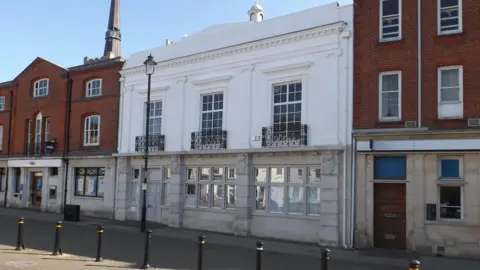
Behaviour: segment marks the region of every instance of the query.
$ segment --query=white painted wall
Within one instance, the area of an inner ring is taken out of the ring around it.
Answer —
[[[165,136],[165,151],[190,151],[190,137],[192,131],[200,131],[200,96],[205,93],[217,91],[224,91],[224,108],[223,129],[228,131],[228,149],[250,149],[261,148],[261,140],[254,141],[252,137],[261,136],[261,127],[272,125],[272,84],[297,80],[303,82],[302,103],[302,122],[308,125],[308,146],[337,146],[350,144],[352,85],[352,22],[353,12],[351,6],[339,7],[332,4],[305,11],[305,16],[288,15],[247,26],[251,28],[255,26],[266,28],[262,24],[278,23],[277,28],[293,23],[292,18],[297,18],[303,25],[296,25],[296,30],[305,29],[299,32],[285,33],[281,36],[267,37],[272,34],[266,31],[263,36],[268,38],[259,40],[261,36],[258,31],[251,30],[257,41],[189,56],[188,45],[198,47],[198,43],[189,41],[201,40],[202,35],[210,35],[220,28],[208,29],[168,46],[151,50],[156,60],[166,60],[159,63],[152,79],[151,100],[163,100],[162,132]],[[132,55],[122,70],[121,103],[119,138],[119,153],[134,153],[135,137],[143,134],[144,104],[147,98],[147,77],[139,59],[150,54],[146,51]],[[180,58],[170,59],[164,54],[167,50]],[[237,35],[243,36],[250,34],[239,31]],[[229,37],[242,42],[241,37]],[[229,25],[222,25],[222,32]],[[238,30],[239,25],[234,24],[234,28]]]

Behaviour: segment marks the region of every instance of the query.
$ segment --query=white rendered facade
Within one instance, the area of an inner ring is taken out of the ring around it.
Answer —
[[[263,21],[245,22],[213,26],[170,45],[133,54],[126,62],[122,71],[116,205],[116,219],[140,219],[143,153],[139,144],[145,131],[145,105],[147,98],[147,79],[143,62],[150,53],[158,63],[152,78],[150,118],[150,136],[154,142],[150,152],[147,194],[147,219],[172,226],[319,243],[335,246],[349,245],[350,239],[349,188],[350,162],[352,79],[352,6],[341,6],[334,3]],[[159,137],[164,138],[164,151],[155,151]],[[275,127],[283,127],[286,136],[282,136]],[[277,146],[288,141],[289,145]]]

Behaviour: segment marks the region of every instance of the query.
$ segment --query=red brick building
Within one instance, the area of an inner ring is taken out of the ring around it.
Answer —
[[[119,72],[123,64],[120,49],[121,36],[119,28],[119,0],[112,0],[104,53],[101,58],[91,59],[85,58],[83,65],[67,68],[63,68],[41,58],[36,59],[12,81],[0,83],[0,147],[1,199],[6,206],[34,208],[44,211],[60,211],[65,204],[80,204],[83,214],[107,217],[113,217],[113,201],[115,182],[115,160],[111,155],[117,151],[120,88],[119,81],[120,77]]]
[[[480,255],[480,248],[471,248],[470,242],[480,241],[480,235],[472,232],[480,230],[480,216],[476,205],[480,205],[480,197],[470,188],[480,188],[480,154],[480,94],[478,87],[480,80],[480,0],[380,0],[368,1],[356,0],[354,10],[354,127],[356,170],[354,181],[356,185],[357,216],[355,237],[357,247],[372,247],[409,249],[427,253],[475,256]]]

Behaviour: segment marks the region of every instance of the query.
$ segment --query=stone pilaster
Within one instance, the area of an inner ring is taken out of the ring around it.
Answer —
[[[178,228],[182,226],[183,213],[184,205],[184,190],[183,179],[185,173],[183,169],[183,158],[180,156],[171,156],[170,159],[170,166],[171,174],[169,196],[170,201],[169,210],[169,215],[168,226]]]
[[[128,179],[128,172],[127,168],[129,167],[127,164],[127,158],[121,157],[117,159],[117,168],[116,187],[115,189],[117,194],[116,195],[115,210],[114,215],[116,220],[124,220],[126,219],[128,204],[127,195],[128,183],[127,185]]]
[[[251,198],[252,188],[252,170],[253,172],[251,156],[246,154],[240,154],[237,158],[237,164],[236,168],[237,172],[236,187],[236,199],[235,204],[236,208],[235,215],[235,219],[233,229],[235,235],[240,235],[245,236],[249,234],[250,229],[251,215],[253,204]]]

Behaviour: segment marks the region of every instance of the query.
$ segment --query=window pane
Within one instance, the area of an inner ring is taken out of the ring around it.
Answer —
[[[285,169],[283,168],[271,168],[270,171],[271,183],[282,183],[284,182],[285,174]]]
[[[442,102],[450,102],[459,101],[460,99],[460,88],[456,87],[454,88],[442,88],[440,92]]]
[[[224,202],[224,189],[223,185],[213,185],[213,207],[218,208],[223,208]]]
[[[85,196],[96,196],[96,188],[97,176],[86,176],[86,185]]]
[[[442,70],[441,73],[441,87],[458,87],[459,85],[459,70],[457,69],[453,69],[449,70]]]
[[[390,74],[386,75],[382,75],[382,92],[391,91],[398,91],[399,89],[399,75],[397,74]]]
[[[199,184],[200,192],[199,203],[199,207],[209,207],[209,187],[211,187],[207,184],[201,184],[200,186]]]
[[[232,180],[236,179],[236,169],[232,168],[228,168],[228,180]]]
[[[311,183],[320,183],[321,179],[321,172],[319,168],[311,168],[309,169],[308,182]]]
[[[227,208],[235,208],[236,194],[236,186],[234,185],[227,185]]]
[[[188,168],[190,169],[187,169],[187,180],[194,180],[198,179],[196,177],[196,169],[192,168]]]
[[[222,168],[213,168],[213,180],[223,180],[224,169]]]
[[[458,1],[460,0],[441,0],[441,6],[442,8],[447,7],[454,6],[458,6]]]
[[[440,218],[451,219],[461,219],[461,187],[457,187],[441,186],[440,189]]]
[[[170,188],[170,184],[168,183],[163,183],[162,186],[162,205],[170,205],[169,198]]]
[[[256,175],[256,182],[266,182],[267,169],[265,168],[257,168],[255,169]]]
[[[442,159],[440,164],[441,168],[441,178],[459,178],[460,176],[460,161],[457,159]]]
[[[399,0],[383,0],[383,16],[391,15],[395,15],[399,13]]]
[[[303,187],[288,187],[288,194],[289,198],[288,207],[288,213],[294,213],[303,214],[304,212],[304,191]]]
[[[284,210],[284,187],[270,187],[270,191],[269,198],[270,196],[269,204],[269,208],[270,212],[277,213],[282,213]]]
[[[388,157],[374,157],[374,179],[393,179],[402,180],[406,179],[406,157],[402,156],[392,156]]]
[[[97,196],[102,197],[104,196],[104,178],[103,176],[99,176],[98,179],[98,191]]]
[[[76,186],[75,195],[78,196],[83,196],[84,194],[84,176],[81,176],[76,178]]]
[[[302,168],[289,168],[289,182],[292,183],[303,183],[303,173],[304,169]]]
[[[398,117],[399,115],[399,92],[385,92],[387,93],[382,93],[382,117]]]
[[[310,215],[320,215],[321,211],[320,206],[320,188],[316,187],[308,187],[307,190],[307,213]]]
[[[209,180],[210,178],[210,168],[201,168],[200,171],[200,180]]]
[[[256,199],[255,210],[265,211],[266,209],[266,187],[261,186],[257,186],[256,189]]]
[[[186,196],[185,201],[185,205],[188,207],[195,207],[197,202],[196,197],[196,185],[194,184],[187,184],[186,187],[186,193],[185,191]]]

